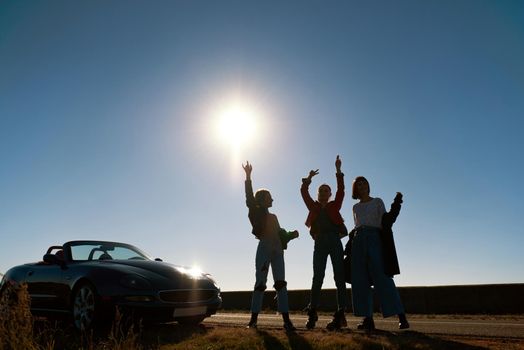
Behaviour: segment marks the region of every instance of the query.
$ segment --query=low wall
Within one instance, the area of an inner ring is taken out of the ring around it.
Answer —
[[[407,313],[418,314],[524,314],[524,283],[522,284],[502,284],[447,286],[415,287],[398,287],[399,292]],[[240,291],[236,292],[222,292],[223,303],[222,309],[249,310],[251,302],[251,291]],[[289,290],[289,300],[290,310],[297,311],[304,309],[309,302],[310,290]],[[336,289],[322,289],[319,310],[332,311],[336,309]],[[263,309],[276,310],[275,290],[268,290],[264,295]],[[379,312],[379,303],[375,294],[375,309]],[[351,289],[348,287],[348,300],[351,300]],[[352,311],[351,302],[349,305],[348,311]]]

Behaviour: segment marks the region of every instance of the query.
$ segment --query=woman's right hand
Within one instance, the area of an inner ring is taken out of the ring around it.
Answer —
[[[339,156],[338,154],[335,162],[335,165],[337,173],[340,173],[341,171],[341,166],[342,162]]]
[[[309,172],[308,179],[311,180],[315,175],[319,174],[319,169],[315,169],[317,170],[312,170]]]
[[[252,170],[252,165],[248,162],[250,161],[246,161],[246,165],[242,164],[242,166],[244,170],[246,175],[246,179],[250,179],[251,174]]]

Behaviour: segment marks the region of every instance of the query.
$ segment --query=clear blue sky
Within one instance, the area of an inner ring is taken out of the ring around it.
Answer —
[[[524,2],[472,0],[424,1],[21,1],[0,1],[0,273],[19,263],[40,260],[48,246],[75,239],[99,239],[129,242],[169,262],[198,266],[214,275],[223,290],[251,290],[254,283],[254,259],[257,242],[251,234],[244,200],[242,160],[252,161],[254,186],[268,188],[275,199],[273,209],[284,228],[300,230],[301,238],[291,242],[285,256],[289,289],[309,289],[311,281],[313,243],[305,227],[306,209],[299,195],[300,180],[311,169],[320,169],[311,190],[323,182],[335,185],[334,159],[340,153],[349,190],[353,177],[363,175],[370,179],[372,195],[383,198],[388,207],[397,190],[403,192],[406,200],[394,229],[402,274],[395,279],[398,286],[524,282],[523,176],[524,162]],[[260,111],[255,135],[234,154],[226,143],[217,138],[214,131],[218,106],[234,97]],[[354,203],[348,190],[342,211],[348,225],[352,226],[351,208]],[[329,264],[324,287],[334,287]]]

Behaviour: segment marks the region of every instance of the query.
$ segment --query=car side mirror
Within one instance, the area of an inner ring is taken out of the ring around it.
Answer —
[[[155,258],[155,262],[156,261],[162,262],[163,260],[160,258]]]

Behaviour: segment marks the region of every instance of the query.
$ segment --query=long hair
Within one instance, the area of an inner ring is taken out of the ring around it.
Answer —
[[[362,181],[366,183],[368,187],[368,194],[367,192],[368,196],[370,192],[370,186],[368,180],[363,176],[358,176],[353,180],[352,187],[352,198],[355,199],[359,199],[358,195],[356,191],[356,184],[358,181]]]

